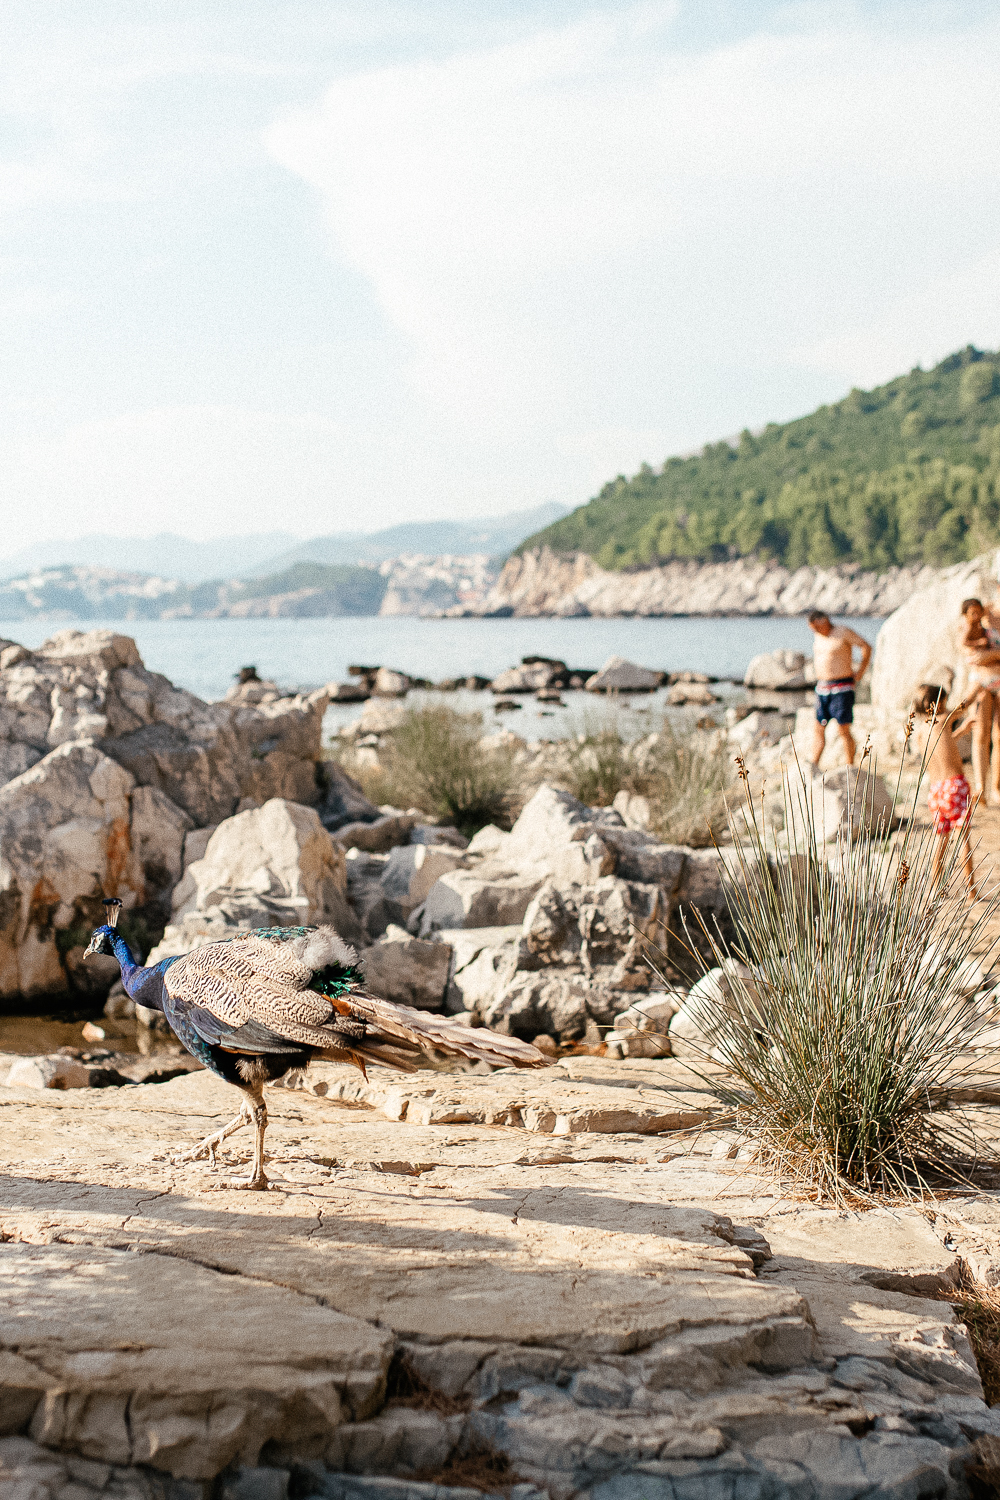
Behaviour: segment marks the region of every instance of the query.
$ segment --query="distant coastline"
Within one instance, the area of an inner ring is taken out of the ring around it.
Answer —
[[[798,616],[815,607],[843,617],[886,617],[907,601],[915,590],[937,580],[942,570],[922,565],[873,573],[854,566],[790,569],[751,557],[718,564],[681,561],[639,570],[606,572],[586,553],[559,554],[543,548],[498,561],[484,555],[400,556],[377,565],[347,566],[299,562],[275,576],[189,585],[161,576],[82,566],[38,570],[0,584],[0,622],[11,625],[31,619],[66,625],[98,620],[277,619],[408,617],[431,619],[493,618],[664,618]]]
[[[508,558],[482,609],[468,612],[523,618],[562,617],[630,618],[798,616],[816,607],[841,616],[886,617],[902,605],[918,589],[936,581],[942,570],[928,566],[897,567],[878,574],[852,565],[826,568],[806,567],[791,570],[777,563],[750,557],[721,563],[675,561],[656,567],[617,572],[604,571],[586,552],[561,554],[544,547]]]

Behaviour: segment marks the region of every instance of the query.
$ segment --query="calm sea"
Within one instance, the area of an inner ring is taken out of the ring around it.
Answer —
[[[811,651],[811,631],[799,618],[548,619],[434,620],[374,617],[270,620],[92,621],[76,628],[111,628],[134,637],[147,666],[207,700],[222,698],[241,665],[254,664],[260,674],[291,687],[311,688],[332,680],[346,680],[349,664],[384,664],[432,681],[474,674],[491,677],[530,653],[558,658],[575,667],[597,668],[613,653],[661,671],[694,670],[721,677],[741,677],[753,655],[783,647]],[[0,622],[0,634],[36,648],[66,622],[32,621]],[[845,621],[873,643],[883,621],[871,617]]]

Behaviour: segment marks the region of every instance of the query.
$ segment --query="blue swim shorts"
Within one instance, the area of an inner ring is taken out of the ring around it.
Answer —
[[[853,711],[855,699],[855,689],[846,689],[827,693],[816,693],[816,718],[819,723],[824,725],[832,720],[841,725],[849,725],[853,723]]]

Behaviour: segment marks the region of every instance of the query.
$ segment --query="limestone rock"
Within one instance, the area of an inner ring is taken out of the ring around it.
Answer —
[[[973,560],[939,571],[927,569],[921,586],[885,620],[876,641],[871,680],[872,706],[879,712],[907,711],[917,688],[924,682],[944,686],[955,703],[967,692],[969,665],[959,644],[960,608],[963,598],[978,597],[988,604],[996,591],[996,554],[986,553]]]
[[[759,1015],[760,998],[749,967],[735,959],[727,959],[722,967],[715,967],[703,975],[688,993],[684,1002],[669,1021],[668,1032],[672,1053],[676,1057],[704,1063],[709,1056],[718,1056],[717,1018],[724,1012],[735,1013],[750,1007],[754,1015]]]
[[[464,857],[460,851],[440,846],[421,843],[395,847],[391,850],[382,875],[382,885],[386,899],[397,904],[406,917],[425,900],[431,888],[440,876],[461,866]]]
[[[556,554],[546,547],[510,556],[481,608],[482,614],[524,617],[641,617],[741,615],[800,615],[815,607],[833,614],[886,616],[903,604],[917,589],[933,580],[939,571],[929,567],[892,568],[881,574],[866,572],[852,565],[826,568],[804,567],[791,571],[778,564],[749,557],[712,565],[680,560],[660,566],[625,572],[606,572],[586,553]]]
[[[63,1089],[88,1088],[90,1083],[89,1070],[75,1059],[64,1055],[52,1054],[47,1056],[23,1057],[14,1062],[7,1073],[6,1086],[12,1088]]]
[[[544,874],[484,875],[481,871],[458,869],[439,878],[431,889],[423,908],[420,930],[422,937],[438,929],[454,927],[500,927],[520,922],[533,896],[543,882]]]
[[[666,703],[671,706],[683,706],[687,705],[702,706],[710,706],[720,701],[719,696],[712,692],[711,687],[703,683],[695,683],[677,682],[670,686],[666,695]]]
[[[16,1384],[34,1437],[43,1446],[103,1463],[144,1464],[181,1478],[208,1479],[232,1462],[255,1463],[263,1445],[272,1439],[305,1444],[331,1435],[345,1413],[365,1414],[377,1401],[392,1344],[389,1335],[279,1286],[230,1278],[220,1300],[218,1273],[186,1260],[158,1256],[157,1275],[150,1278],[144,1258],[96,1246],[8,1245],[0,1273],[0,1339],[8,1348],[15,1337],[19,1356],[6,1355],[6,1387]],[[284,1329],[281,1348],[267,1347],[262,1335],[265,1327]],[[102,1350],[97,1380],[83,1350]]]
[[[208,842],[204,856],[187,867],[172,896],[172,920],[156,953],[158,958],[234,934],[231,929],[246,930],[255,926],[331,923],[347,941],[359,941],[363,936],[346,900],[347,874],[344,852],[325,830],[315,810],[274,798],[259,809],[241,813],[221,823]]]
[[[400,727],[408,710],[403,702],[371,698],[365,704],[360,719],[359,730],[361,734],[381,734],[390,732]]]
[[[453,956],[445,1008],[452,1013],[482,1014],[496,998],[506,980],[511,977],[516,967],[522,932],[519,926],[440,930],[434,935],[437,942],[449,943]]]
[[[115,890],[127,909],[140,904],[145,896],[145,878],[132,846],[130,833],[132,776],[91,744],[68,743],[55,749],[24,774],[0,789],[0,845],[3,851],[0,888],[0,995],[61,993],[67,989],[67,977],[59,956],[56,934],[79,933],[82,944],[89,940],[89,930],[104,918],[100,902],[107,890]]]
[[[411,678],[405,674],[383,666],[378,668],[374,678],[373,691],[375,696],[391,698],[405,697],[412,686]]]
[[[365,985],[374,995],[419,1009],[438,1011],[443,1009],[453,950],[445,943],[420,941],[398,926],[390,925],[383,937],[364,952]]]
[[[649,799],[643,795],[622,790],[618,792],[613,800],[612,807],[622,818],[627,828],[639,831],[647,831],[651,822],[652,812]]]
[[[142,871],[144,886],[144,905],[154,905],[163,912],[163,919],[169,913],[171,893],[183,874],[188,839],[196,836],[190,817],[161,791],[151,787],[136,787],[131,796],[131,836],[133,851]]]
[[[612,655],[604,664],[599,671],[589,678],[585,685],[587,691],[598,693],[639,693],[655,691],[666,680],[663,672],[638,666],[619,656]]]
[[[332,832],[348,825],[376,822],[380,816],[379,810],[365,795],[360,785],[333,760],[322,761],[321,776],[323,787],[317,809],[325,827]]]
[[[560,682],[568,675],[565,662],[540,659],[532,659],[519,666],[510,668],[500,673],[490,684],[491,690],[496,695],[531,693],[546,689],[554,682]]]
[[[468,850],[469,842],[456,828],[450,826],[422,823],[416,823],[410,831],[409,842],[413,844],[424,844],[434,846],[444,846],[463,851]]]
[[[763,653],[751,659],[744,677],[744,684],[748,687],[782,690],[801,690],[815,683],[816,679],[811,660],[802,652],[791,649],[778,649],[770,653]]]

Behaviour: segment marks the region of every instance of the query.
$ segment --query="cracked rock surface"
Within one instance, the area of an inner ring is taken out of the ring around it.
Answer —
[[[912,1209],[846,1214],[792,1201],[719,1150],[719,1136],[577,1129],[559,1137],[465,1120],[388,1119],[383,1110],[309,1089],[269,1091],[271,1193],[219,1190],[241,1153],[238,1135],[217,1164],[171,1165],[172,1156],[233,1114],[232,1091],[205,1071],[160,1084],[66,1091],[0,1087],[0,1494],[11,1499],[291,1500],[470,1500],[484,1490],[520,1500],[674,1500],[966,1496],[965,1466],[977,1441],[1000,1434],[1000,1412],[987,1409],[966,1332],[936,1291],[955,1285],[964,1258],[985,1255],[998,1210],[989,1195],[959,1200],[938,1218]],[[664,1065],[568,1059],[559,1089],[596,1087],[627,1102]],[[430,1079],[442,1096],[473,1099],[487,1079],[454,1073]]]

